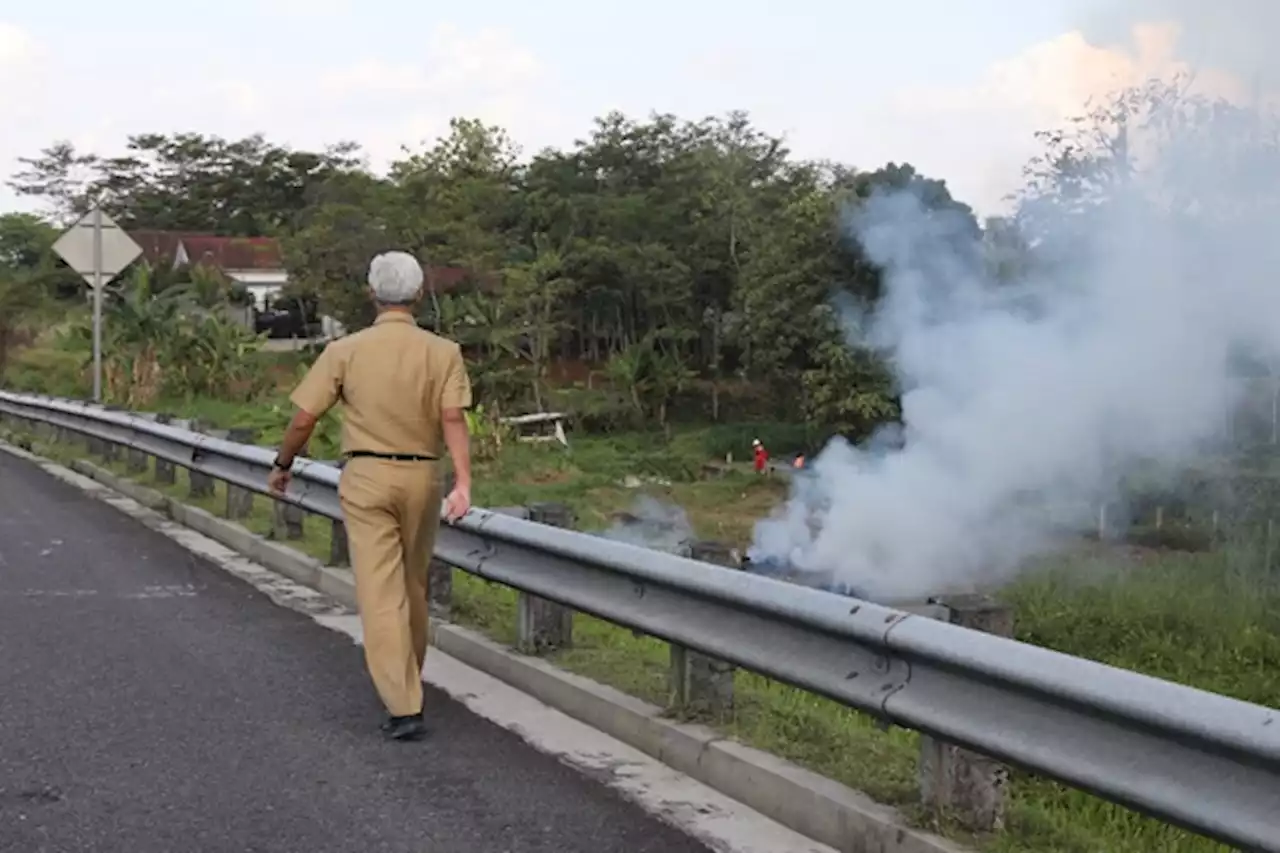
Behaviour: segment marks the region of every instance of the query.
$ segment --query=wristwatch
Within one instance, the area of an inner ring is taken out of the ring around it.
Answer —
[[[280,456],[278,454],[273,461],[273,466],[276,470],[287,471],[291,470],[292,460],[287,464],[283,463]]]

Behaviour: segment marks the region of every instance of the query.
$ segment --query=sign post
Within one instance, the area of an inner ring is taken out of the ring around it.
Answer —
[[[96,206],[60,237],[53,247],[54,251],[87,281],[92,291],[93,309],[93,401],[102,402],[102,312],[104,287],[117,275],[132,263],[142,252],[141,247],[102,210]]]

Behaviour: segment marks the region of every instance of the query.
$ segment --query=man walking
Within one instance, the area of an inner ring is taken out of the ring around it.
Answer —
[[[458,344],[418,328],[412,310],[423,294],[423,270],[415,258],[400,251],[375,256],[370,265],[367,284],[379,315],[371,327],[328,344],[290,398],[297,410],[285,434],[269,482],[270,489],[283,495],[288,486],[293,459],[306,445],[318,420],[340,399],[343,404],[342,450],[345,461],[338,489],[353,565],[367,668],[390,717],[381,728],[393,740],[411,740],[424,736],[422,670],[427,648],[427,574],[441,513],[441,440],[452,458],[456,485],[446,499],[445,515],[452,522],[469,511],[471,478],[468,432],[464,412],[472,403],[471,385]]]

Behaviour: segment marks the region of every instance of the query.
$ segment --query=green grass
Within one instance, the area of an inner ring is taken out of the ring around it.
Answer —
[[[1024,641],[1266,705],[1280,706],[1280,595],[1275,582],[1257,569],[1261,558],[1247,542],[1223,550],[1181,555],[1095,545],[1049,561],[1002,592],[1017,614],[1016,636]],[[607,526],[611,512],[628,507],[640,491],[669,497],[684,506],[700,536],[743,544],[751,524],[785,493],[780,483],[736,471],[715,479],[696,480],[708,438],[693,430],[668,443],[655,436],[571,437],[572,450],[520,444],[477,466],[476,499],[480,505],[515,505],[537,500],[567,502],[578,511],[580,528]],[[917,735],[899,729],[881,730],[872,719],[840,705],[741,671],[736,676],[737,708],[733,719],[719,725],[726,733],[863,791],[915,817]],[[1208,853],[1229,849],[1061,786],[1015,771],[1011,777],[1008,831],[991,837],[972,838],[950,825],[935,828],[992,853]],[[579,614],[575,622],[575,648],[550,656],[556,664],[665,707],[668,701],[666,644]],[[504,643],[514,641],[516,595],[513,590],[456,572],[454,586],[454,618]],[[267,430],[271,418],[286,419],[286,409],[250,414],[239,408],[207,404],[198,411],[222,426],[243,426],[251,416]],[[292,545],[323,560],[328,556],[328,524],[311,517],[305,539]],[[258,497],[248,526],[263,534],[271,528],[268,500]],[[38,451],[63,460],[78,453],[70,447],[37,447]],[[226,503],[220,487],[218,496],[197,503],[220,514]],[[186,499],[182,474],[170,494]]]

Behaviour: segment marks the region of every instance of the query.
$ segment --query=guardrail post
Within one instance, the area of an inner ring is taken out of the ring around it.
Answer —
[[[957,820],[969,830],[981,832],[997,831],[1005,827],[1005,785],[1009,770],[996,761],[922,734],[919,773],[922,804],[937,818],[945,815]],[[1008,606],[981,595],[932,598],[931,602],[946,607],[948,621],[963,627],[1007,637],[1013,636],[1013,613]]]
[[[351,567],[349,543],[344,523],[340,520],[333,520],[331,524],[331,537],[329,565],[337,567]]]
[[[669,679],[672,708],[685,717],[722,719],[731,715],[734,707],[734,666],[725,662],[672,643],[670,649]],[[690,558],[733,569],[740,569],[740,563],[734,551],[728,546],[717,542],[699,541],[690,544]]]
[[[172,485],[176,483],[176,468],[172,462],[156,457],[154,464],[154,478],[156,483],[167,485]],[[185,428],[185,422],[175,421],[171,415],[162,413],[156,416],[156,423],[178,427]]]
[[[189,496],[194,499],[200,499],[213,497],[215,493],[215,482],[211,477],[192,469],[188,469],[189,491]],[[191,428],[193,432],[214,436],[214,432],[208,429],[206,425],[197,420],[192,422]],[[223,432],[219,437],[226,436]]]
[[[294,504],[276,500],[273,506],[272,538],[279,540],[301,540],[304,536],[304,524],[306,513],[302,508]]]
[[[429,609],[432,616],[446,621],[450,619],[452,611],[453,567],[437,559],[433,556],[429,562],[428,571],[428,599]]]
[[[573,610],[562,605],[524,592],[519,592],[517,602],[517,649],[527,654],[542,654],[572,646]],[[556,527],[571,528],[575,520],[571,508],[564,504],[550,503],[529,504],[529,520]]]
[[[132,447],[128,447],[126,451],[126,470],[128,474],[135,475],[144,473],[148,470],[149,459],[148,455],[143,451],[138,450]],[[140,416],[146,419],[154,422],[157,416],[150,414]]]
[[[99,449],[103,462],[109,464],[114,463],[120,459],[120,447],[113,442],[109,441],[102,441]],[[120,406],[108,405],[102,408],[106,411],[119,412],[124,411]]]
[[[240,520],[246,518],[251,514],[253,506],[253,491],[228,483],[226,487],[226,498],[225,517],[230,520]],[[227,440],[241,444],[253,444],[256,440],[257,435],[256,431],[250,428],[234,428],[228,431]]]
[[[448,621],[451,617],[452,611],[453,567],[437,559],[433,554],[429,562],[427,588],[429,611],[432,618]],[[442,478],[442,498],[452,491],[455,481],[454,472],[450,469],[445,472]]]
[[[104,441],[90,435],[79,433],[75,433],[75,438],[83,440],[85,451],[89,456],[101,456]],[[102,407],[96,404],[85,407],[91,410],[96,409],[101,409]]]

